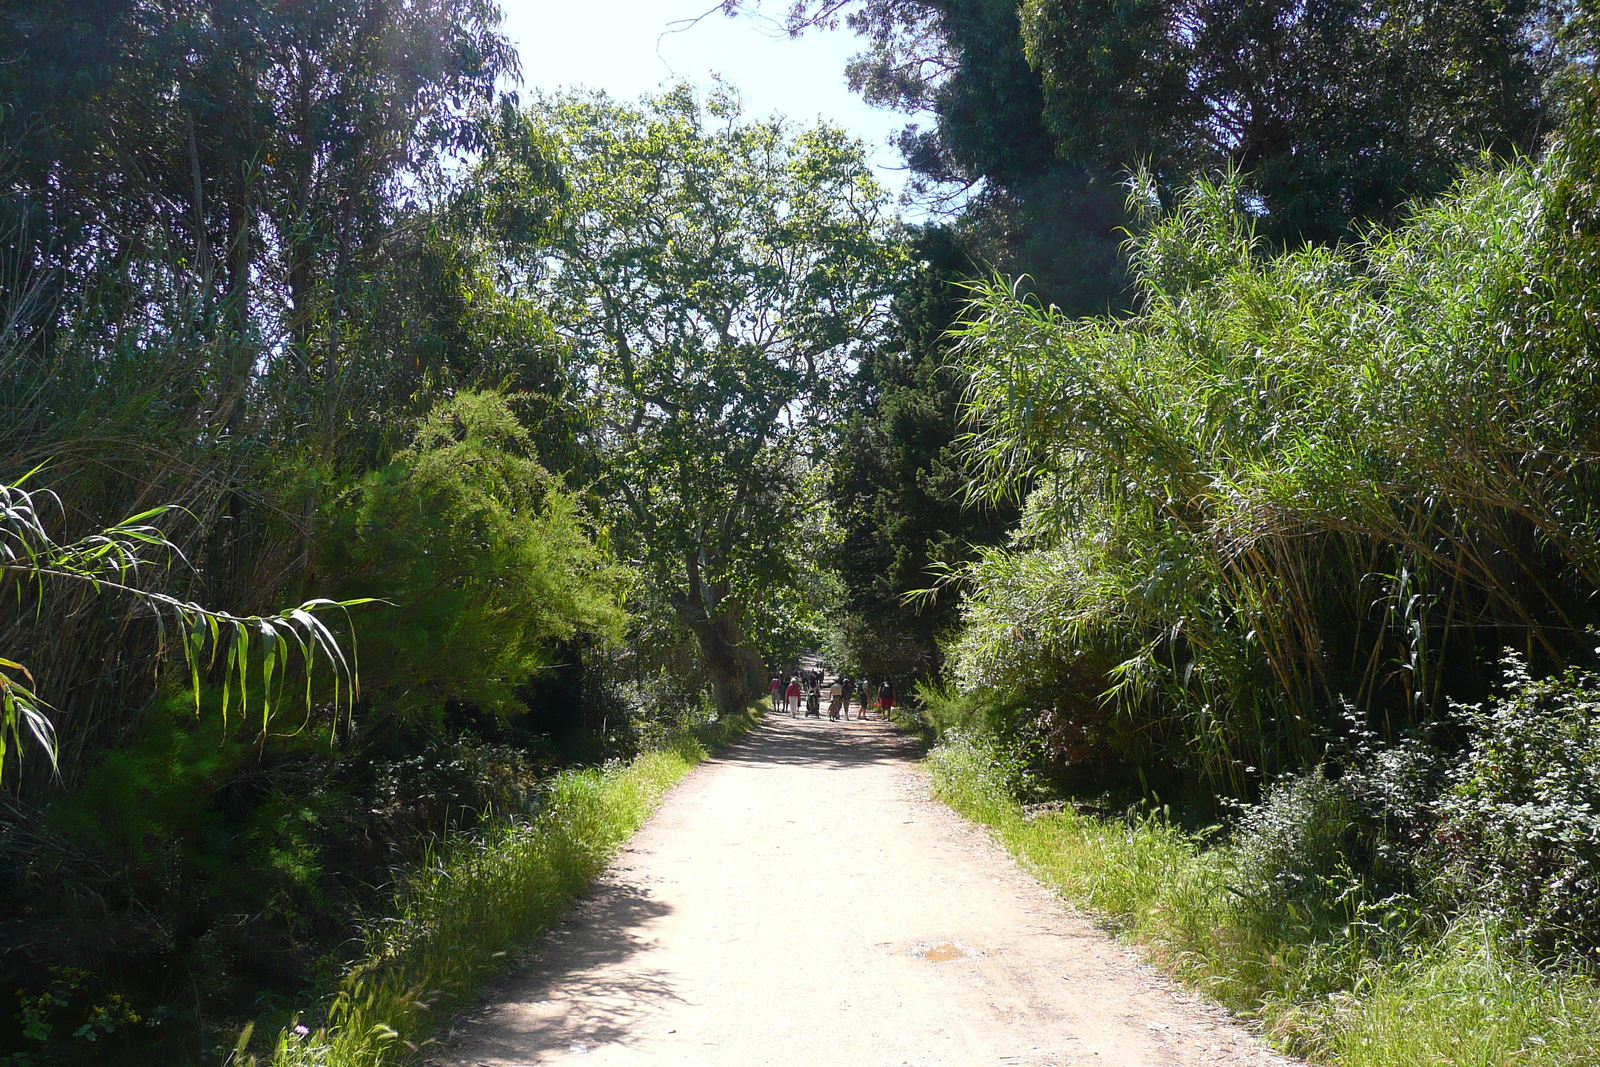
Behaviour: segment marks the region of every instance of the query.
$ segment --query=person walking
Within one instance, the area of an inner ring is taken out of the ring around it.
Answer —
[[[798,716],[801,696],[801,689],[798,678],[791,678],[786,690],[786,700],[791,717]]]
[[[855,684],[852,678],[846,677],[841,680],[842,692],[842,706],[845,719],[848,720],[851,701],[854,693]]]
[[[829,688],[829,702],[828,715],[831,720],[840,720],[841,706],[843,699],[844,689],[837,677]],[[846,707],[844,718],[848,719],[848,712]]]
[[[806,717],[821,717],[820,706],[820,692],[818,686],[809,686],[806,692]]]
[[[889,720],[891,711],[894,706],[894,691],[888,679],[885,679],[880,686],[878,692],[878,705],[880,718]]]
[[[779,710],[782,703],[784,693],[784,689],[782,681],[779,677],[775,676],[770,679],[770,695],[771,711],[776,712]]]

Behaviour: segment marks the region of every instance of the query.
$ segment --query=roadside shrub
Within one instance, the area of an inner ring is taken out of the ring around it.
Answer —
[[[240,1067],[373,1067],[414,1062],[418,1042],[454,1009],[469,1000],[482,980],[504,967],[507,951],[556,919],[651,812],[672,785],[713,750],[736,739],[756,721],[758,713],[748,710],[665,738],[662,750],[645,752],[626,765],[615,760],[600,768],[566,770],[541,783],[539,812],[451,838],[422,865],[400,876],[390,915],[369,920],[365,955],[336,982],[337,989],[313,1017],[321,1026],[292,1020],[258,1058],[248,1050],[254,1029],[246,1029],[232,1062]]]
[[[1017,798],[1025,792],[1029,779],[1026,763],[1016,751],[995,742],[994,738],[951,732],[928,755],[935,794],[962,815],[987,825],[997,825],[1018,810]]]
[[[1009,739],[1015,736],[1027,713],[1021,700],[1009,695],[997,695],[994,691],[972,689],[958,690],[947,687],[925,685],[917,687],[916,696],[923,707],[923,714],[936,739],[955,734]]]
[[[1515,941],[1540,954],[1580,956],[1600,962],[1600,795],[1600,676],[1579,669],[1535,680],[1522,659],[1509,653],[1504,660],[1505,692],[1485,704],[1462,708],[1472,731],[1471,745],[1440,805],[1439,835],[1449,888],[1483,907]]]
[[[1383,744],[1371,733],[1360,733],[1340,762],[1343,772],[1337,783],[1350,800],[1354,822],[1351,861],[1374,895],[1420,892],[1431,875],[1430,862],[1438,816],[1437,807],[1450,761],[1441,751],[1419,738],[1408,738],[1394,744]]]
[[[1437,805],[1444,783],[1445,758],[1430,744],[1414,738],[1387,745],[1360,726],[1329,752],[1326,762],[1304,773],[1278,779],[1257,804],[1240,806],[1241,815],[1225,850],[1237,920],[1255,924],[1263,937],[1309,941],[1303,973],[1309,987],[1336,988],[1353,952],[1383,958],[1423,928],[1438,932],[1449,917],[1429,889],[1435,872]]]
[[[1303,776],[1285,778],[1272,786],[1259,804],[1247,807],[1233,843],[1239,891],[1257,907],[1270,911],[1291,904],[1318,904],[1339,897],[1352,879],[1349,858],[1354,836],[1354,804],[1345,788],[1318,769]]]
[[[367,808],[372,820],[364,829],[367,835],[381,839],[392,850],[414,855],[420,844],[453,831],[467,831],[488,820],[534,813],[541,774],[523,750],[507,745],[488,744],[466,735],[436,741],[418,754],[376,764]]]
[[[552,663],[556,644],[580,634],[619,640],[627,617],[620,605],[629,573],[611,558],[578,498],[537,462],[535,443],[501,396],[491,393],[463,393],[439,407],[418,427],[412,445],[386,467],[365,476],[338,501],[322,534],[321,574],[312,584],[384,600],[392,607],[368,609],[358,621],[361,681],[372,712],[405,720],[437,712],[449,701],[463,701],[491,714],[518,710],[517,686]]]
[[[961,686],[1024,693],[1057,669],[1092,692],[1111,745],[1126,737],[1214,791],[1243,795],[1261,771],[1298,770],[1320,757],[1335,693],[1349,693],[1394,736],[1432,722],[1448,701],[1483,699],[1493,674],[1475,669],[1511,640],[1573,659],[1595,610],[1600,560],[1591,520],[1597,491],[1592,465],[1568,459],[1596,452],[1592,298],[1594,141],[1585,118],[1541,160],[1468,172],[1447,197],[1413,206],[1405,223],[1345,245],[1276,251],[1260,239],[1238,176],[1177,192],[1161,211],[1141,197],[1147,223],[1129,245],[1137,315],[1078,319],[1028,301],[1000,279],[981,285],[960,333],[972,488],[979,496],[1025,502],[1018,536],[967,566],[961,629],[948,644],[949,673]]]

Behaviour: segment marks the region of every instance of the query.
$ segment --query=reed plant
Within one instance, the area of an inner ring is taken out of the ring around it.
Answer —
[[[409,1062],[455,1009],[468,1002],[485,979],[503,969],[509,953],[552,923],[602,870],[624,841],[641,825],[674,783],[717,748],[735,739],[757,721],[761,706],[681,730],[630,763],[561,772],[547,783],[540,813],[443,847],[406,877],[394,899],[392,914],[371,921],[363,956],[346,973],[311,1025],[296,1019],[281,1029],[270,1052],[260,1059],[249,1051],[252,1032],[246,1029],[230,1062],[239,1065],[267,1062],[276,1067],[378,1067]]]
[[[977,286],[973,319],[963,327],[975,495],[1022,497],[1026,514],[1011,546],[989,550],[962,576],[973,590],[949,660],[960,687],[1052,699],[1052,691],[1094,685],[1105,700],[1108,735],[1147,745],[1213,787],[1245,795],[1270,774],[1316,760],[1346,705],[1392,737],[1492,688],[1503,648],[1521,649],[1542,672],[1591,657],[1600,557],[1592,519],[1600,499],[1600,377],[1593,356],[1593,287],[1575,264],[1591,261],[1598,228],[1589,209],[1600,150],[1580,122],[1541,159],[1467,174],[1450,195],[1415,207],[1408,222],[1346,247],[1274,251],[1256,236],[1249,192],[1237,177],[1194,186],[1171,207],[1136,184],[1132,202],[1145,221],[1131,246],[1140,310],[1126,319],[1072,319],[1030,303],[1001,282]]]

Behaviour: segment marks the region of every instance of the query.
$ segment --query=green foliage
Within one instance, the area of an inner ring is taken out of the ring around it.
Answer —
[[[912,252],[920,264],[914,277],[898,289],[891,306],[894,317],[883,339],[861,353],[849,387],[837,405],[836,444],[829,451],[827,492],[838,537],[826,552],[844,585],[841,624],[844,659],[875,677],[893,677],[906,689],[916,679],[936,677],[940,665],[937,641],[956,621],[959,601],[953,589],[906,604],[908,595],[934,584],[940,570],[967,561],[975,544],[996,543],[1015,516],[1011,507],[965,507],[961,491],[970,474],[961,454],[959,404],[965,380],[952,358],[946,331],[959,320],[967,294],[959,282],[972,268],[955,235],[947,229],[931,228],[913,234]]]
[[[0,1067],[48,1067],[109,1051],[106,1047],[114,1036],[145,1021],[120,994],[103,988],[104,983],[80,968],[59,966],[51,969],[51,980],[45,988],[21,996],[18,1017],[26,1049],[0,1056]]]
[[[215,715],[196,721],[169,705],[163,714],[151,714],[138,737],[110,753],[87,774],[82,787],[53,807],[49,820],[58,829],[118,863],[129,864],[156,878],[177,851],[187,851],[189,861],[202,861],[207,843],[217,843],[216,831],[223,816],[211,803],[240,766],[253,758],[252,740],[229,736]]]
[[[252,699],[259,708],[260,732],[268,731],[275,705],[282,704],[286,679],[296,665],[304,676],[304,703],[309,717],[314,694],[314,668],[320,659],[330,663],[334,725],[344,707],[353,700],[359,680],[331,630],[313,614],[326,609],[346,609],[368,602],[360,598],[337,602],[320,598],[270,616],[240,616],[214,610],[136,585],[142,570],[155,564],[148,553],[176,554],[176,548],[156,527],[145,522],[173,509],[166,507],[148,510],[74,542],[59,545],[46,529],[39,509],[46,500],[61,505],[47,493],[31,493],[17,485],[0,484],[0,588],[15,583],[17,599],[41,599],[46,582],[86,585],[97,593],[129,595],[151,609],[164,641],[166,619],[176,622],[197,713],[201,711],[201,679],[220,672],[220,721],[226,731],[231,704],[236,702],[241,717],[249,716]],[[24,726],[55,763],[55,729],[44,713],[44,702],[16,678],[32,676],[16,662],[0,658],[0,775],[4,772],[8,747],[20,748]]]
[[[536,461],[533,441],[501,395],[464,392],[435,409],[417,428],[412,444],[389,465],[365,476],[338,501],[321,535],[323,580],[332,587],[387,601],[394,610],[371,612],[360,629],[368,698],[379,715],[406,718],[440,709],[447,701],[465,701],[499,714],[517,707],[516,687],[549,664],[556,643],[584,632],[606,640],[618,640],[627,618],[620,606],[630,575],[611,559],[596,528],[577,499]]]
[[[538,803],[540,768],[532,764],[524,750],[513,746],[492,744],[467,736],[436,741],[420,752],[379,762],[373,767],[372,780],[362,799],[372,817],[366,832],[372,837],[387,844],[392,855],[403,856],[456,832],[469,831],[483,823],[494,823],[533,813]]]
[[[1263,205],[1262,224],[1285,240],[1328,239],[1355,225],[1386,218],[1406,200],[1441,192],[1460,168],[1486,149],[1506,155],[1532,149],[1540,132],[1541,56],[1529,46],[1528,27],[1543,20],[1545,9],[1532,3],[1378,4],[1218,4],[1189,8],[1160,0],[1132,5],[1098,2],[1071,5],[1035,0],[1023,5],[1022,26],[1029,60],[1043,78],[1043,116],[1065,157],[1113,166],[1148,165],[1171,186],[1186,184],[1192,175],[1233,167],[1247,171]]]
[[[534,139],[559,165],[564,192],[557,234],[549,244],[528,245],[508,260],[548,302],[574,353],[594,440],[607,471],[600,484],[612,508],[620,551],[635,559],[696,641],[721,706],[740,708],[762,674],[749,636],[750,606],[769,585],[791,577],[798,545],[783,535],[803,505],[794,492],[813,429],[848,361],[874,327],[882,299],[904,260],[885,219],[884,196],[865,163],[861,146],[830,126],[795,131],[780,119],[746,121],[735,94],[721,87],[702,100],[686,85],[631,106],[594,93],[541,99],[507,136]],[[514,143],[487,159],[476,180],[499,182],[501,161],[518,157]]]
[[[1114,171],[1083,165],[1084,157],[1059,152],[1059,137],[1047,127],[1042,80],[1025,53],[1018,3],[1007,0],[803,0],[787,5],[787,26],[792,33],[843,21],[863,39],[867,50],[852,59],[846,71],[852,88],[873,105],[907,113],[915,118],[895,138],[910,175],[910,191],[943,214],[947,212],[968,256],[1014,276],[1025,276],[1028,289],[1078,315],[1124,309],[1126,274],[1118,251],[1126,218]],[[761,0],[728,1],[725,10],[760,6]]]
[[[1472,740],[1439,807],[1439,839],[1443,847],[1446,875],[1457,893],[1483,907],[1507,936],[1539,952],[1600,959],[1600,916],[1594,904],[1600,893],[1600,675],[1574,670],[1539,680],[1532,677],[1521,657],[1507,658],[1504,692],[1486,704],[1464,709]]]
[[[1023,764],[1009,748],[982,737],[953,732],[929,754],[928,761],[934,777],[936,795],[962,814],[987,825],[999,825],[1016,812],[1016,797],[1025,772]]]
[[[1235,849],[1239,890],[1263,911],[1336,898],[1348,887],[1353,814],[1349,796],[1341,786],[1318,771],[1274,784],[1259,804],[1247,808],[1236,833]]]
[[[1553,663],[1579,653],[1573,636],[1590,617],[1600,574],[1587,519],[1596,489],[1586,466],[1556,460],[1594,449],[1593,422],[1575,414],[1592,402],[1590,349],[1574,337],[1538,325],[1588,301],[1569,264],[1588,246],[1559,207],[1593,166],[1576,141],[1543,162],[1469,175],[1451,196],[1418,209],[1406,227],[1373,233],[1361,247],[1268,255],[1242,205],[1249,195],[1236,183],[1197,186],[1166,214],[1145,186],[1136,191],[1155,213],[1133,247],[1143,311],[1127,321],[1069,320],[993,285],[982,292],[983,316],[965,328],[979,493],[1027,493],[1025,517],[1012,548],[987,552],[968,574],[976,590],[952,655],[961,684],[1017,691],[1030,677],[1060,678],[1070,693],[1094,682],[1108,707],[1107,729],[1155,741],[1160,755],[1214,781],[1242,790],[1255,772],[1299,766],[1316,756],[1343,698],[1388,738],[1443,712],[1447,695],[1466,699],[1489,688],[1484,661],[1513,641]]]

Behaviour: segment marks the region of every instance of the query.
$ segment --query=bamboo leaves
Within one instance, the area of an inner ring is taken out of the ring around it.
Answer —
[[[201,692],[206,680],[218,682],[224,727],[236,700],[243,718],[253,695],[259,701],[261,732],[266,736],[289,674],[298,669],[304,677],[307,714],[316,702],[315,669],[321,661],[331,670],[331,726],[335,731],[357,697],[358,677],[353,653],[347,658],[332,630],[315,614],[372,602],[371,597],[338,601],[315,599],[273,615],[237,615],[207,608],[140,585],[144,570],[165,563],[156,556],[183,557],[151,522],[173,509],[163,507],[147,510],[79,540],[59,545],[49,533],[40,511],[47,505],[62,506],[51,492],[24,488],[19,482],[0,486],[0,583],[14,583],[19,600],[31,595],[37,604],[46,583],[80,583],[99,593],[129,595],[149,610],[164,644],[177,643],[182,651],[198,715],[201,709]],[[24,732],[55,762],[55,734],[44,703],[31,688],[32,676],[23,665],[0,657],[0,775],[8,753],[19,761]],[[169,642],[168,627],[175,625],[179,635]]]
[[[1567,384],[1591,376],[1586,346],[1555,343],[1532,327],[1554,305],[1586,299],[1561,263],[1567,236],[1545,223],[1538,199],[1567,185],[1563,170],[1587,165],[1557,151],[1544,163],[1467,176],[1452,196],[1418,208],[1409,226],[1372,233],[1361,248],[1305,250],[1268,257],[1252,236],[1236,182],[1196,186],[1134,243],[1143,311],[1128,320],[1075,322],[1025,303],[997,282],[975,289],[978,320],[963,335],[977,492],[1028,494],[1028,517],[1013,550],[981,559],[955,663],[967,683],[1007,685],[1086,649],[1109,659],[1101,687],[1110,706],[1172,738],[1181,758],[1238,787],[1244,766],[1275,767],[1314,757],[1317,715],[1349,699],[1393,724],[1427,720],[1450,696],[1471,700],[1460,666],[1493,662],[1503,644],[1533,649],[1553,666],[1579,653],[1600,584],[1600,552],[1592,535],[1597,447],[1593,418],[1575,419]]]

